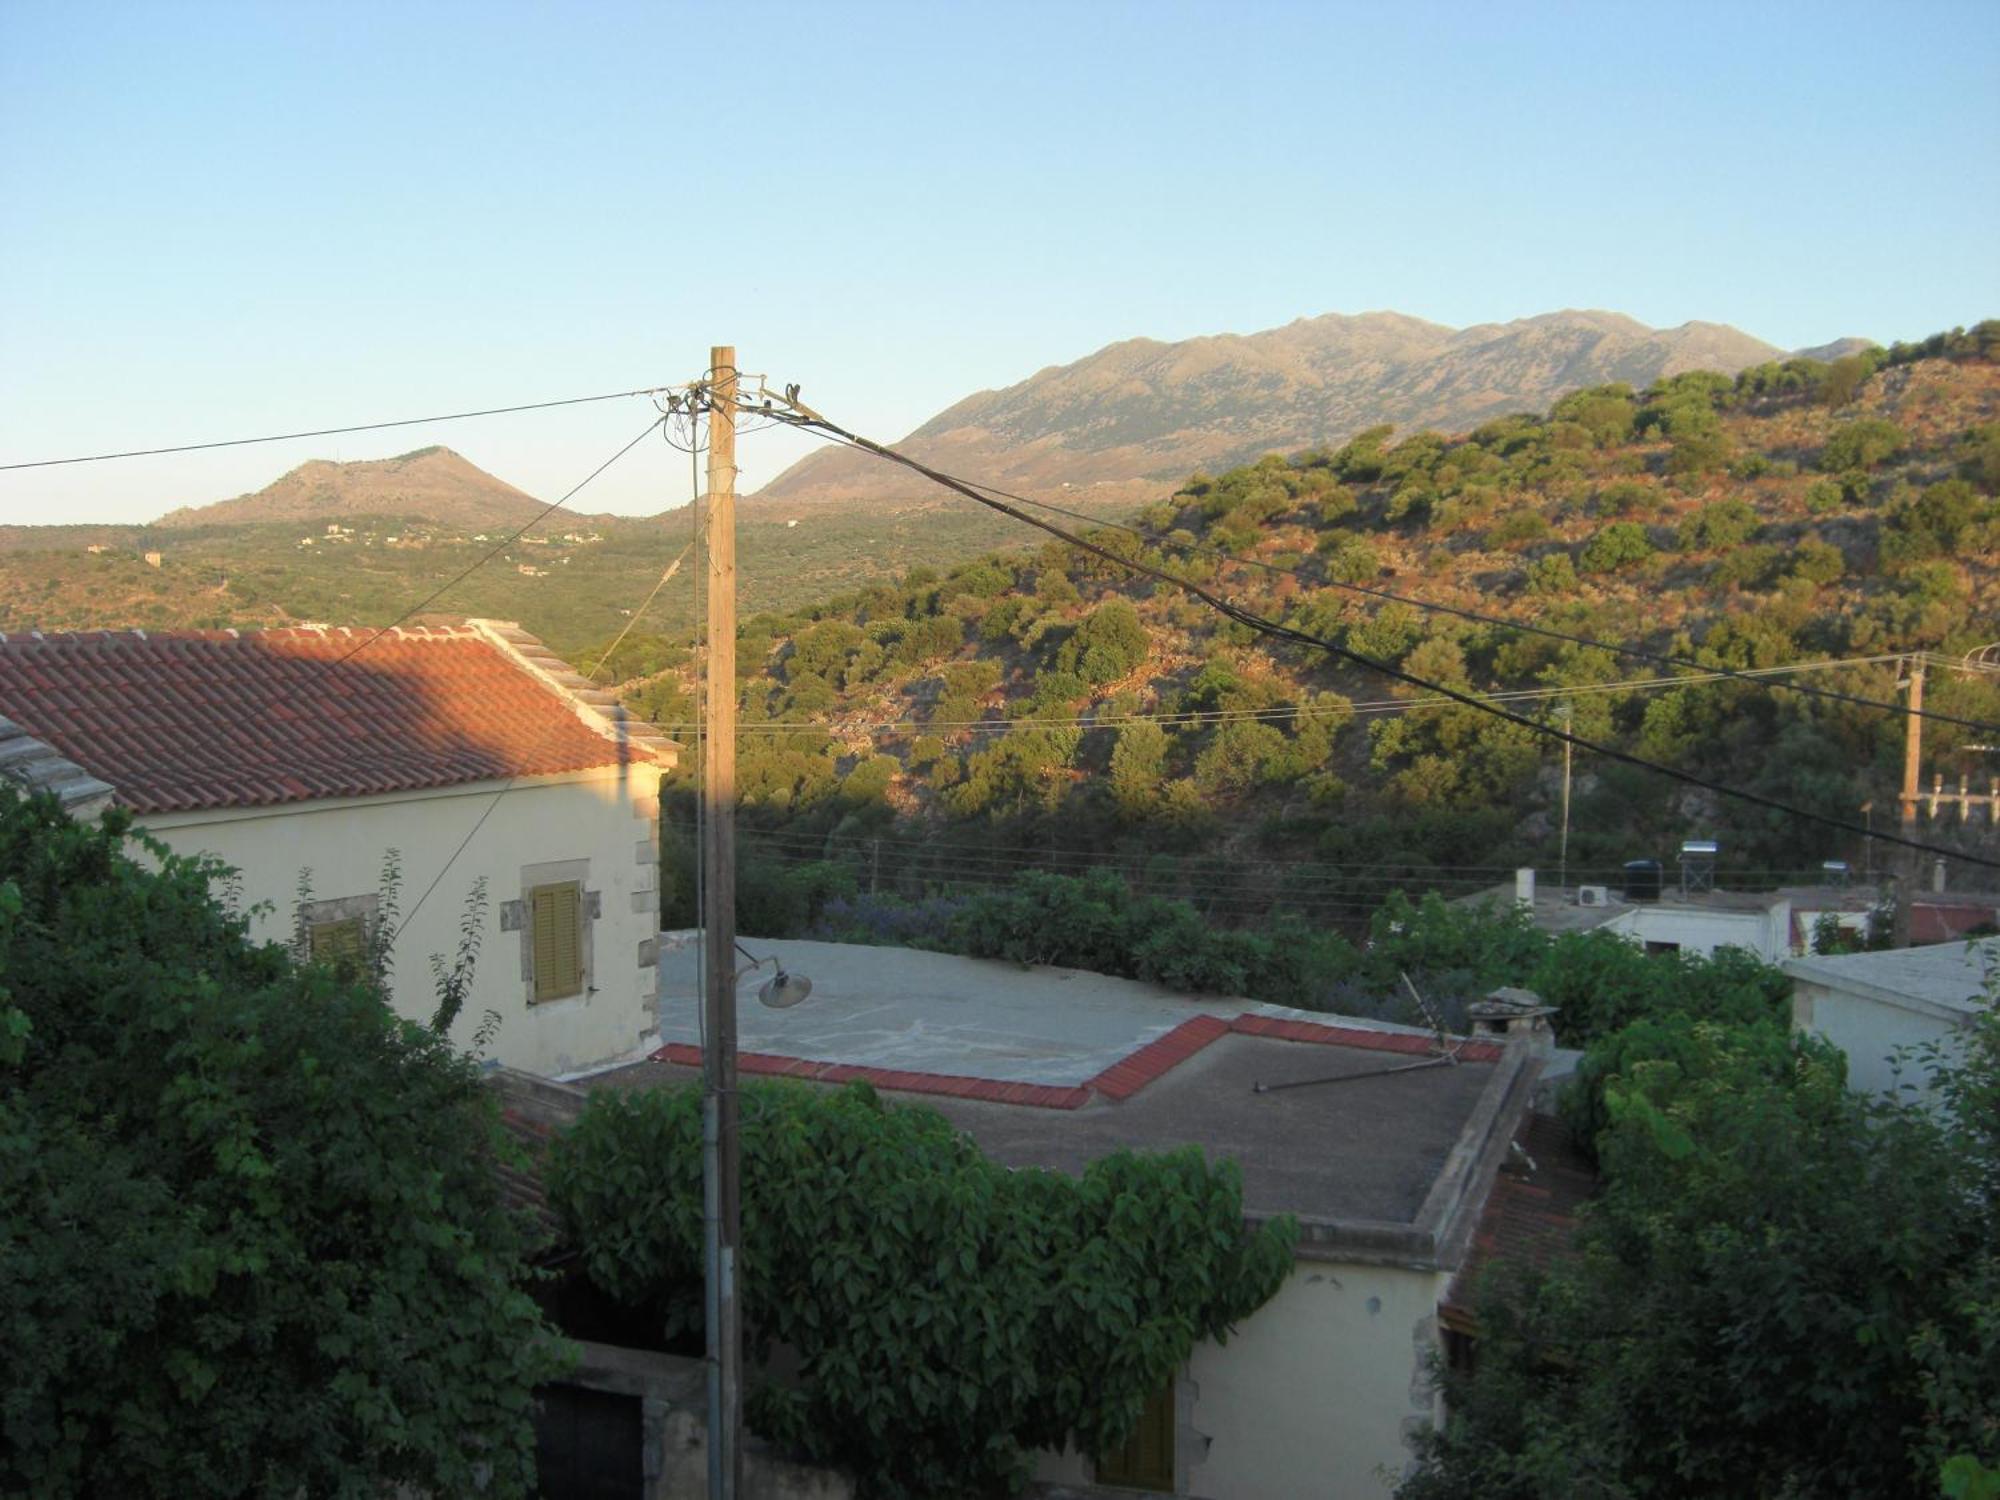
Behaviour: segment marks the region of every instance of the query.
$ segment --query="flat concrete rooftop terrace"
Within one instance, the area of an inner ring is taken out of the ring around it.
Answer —
[[[1121,1149],[1162,1150],[1190,1144],[1241,1167],[1246,1212],[1255,1218],[1287,1212],[1314,1219],[1413,1223],[1498,1069],[1494,1061],[1410,1068],[1424,1059],[1367,1049],[1231,1034],[1212,1042],[1127,1099],[1061,1112],[960,1098],[926,1100],[967,1131],[989,1156],[1009,1166],[1051,1168],[1076,1175],[1090,1162]],[[1255,1084],[1312,1083],[1258,1094]]]
[[[1248,1011],[1295,1015],[1241,999],[1192,999],[1154,985],[1078,970],[981,960],[911,949],[745,937],[742,946],[760,957],[775,956],[814,983],[810,1000],[790,1010],[768,1010],[752,997],[768,968],[744,980],[739,993],[739,1045],[742,1050],[822,1062],[1064,1087],[1084,1084],[1144,1043],[1165,1035],[1192,1015],[1232,1016]],[[699,1045],[700,1015],[691,934],[670,934],[660,950],[660,1036],[664,1044]]]
[[[1428,1032],[1233,1000],[1197,1002],[1127,980],[893,950],[789,942],[780,949],[787,965],[814,978],[813,998],[793,1010],[772,1013],[742,993],[739,1066],[744,1077],[781,1076],[824,1087],[862,1079],[888,1095],[938,1108],[1001,1164],[1079,1173],[1092,1161],[1123,1149],[1156,1151],[1191,1145],[1240,1167],[1248,1219],[1291,1213],[1301,1221],[1301,1254],[1423,1266],[1455,1265],[1482,1197],[1526,1105],[1536,1068],[1524,1049],[1472,1041],[1443,1062]],[[663,1044],[650,1061],[583,1079],[584,1088],[691,1086],[701,1077],[692,993],[663,998]]]

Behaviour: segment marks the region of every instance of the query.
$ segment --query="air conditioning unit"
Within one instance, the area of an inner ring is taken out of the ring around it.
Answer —
[[[1604,907],[1610,904],[1609,889],[1603,885],[1579,885],[1578,890],[1578,904],[1583,907]]]

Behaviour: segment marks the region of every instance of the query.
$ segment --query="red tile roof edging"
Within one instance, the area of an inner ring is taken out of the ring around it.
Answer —
[[[737,1057],[740,1072],[831,1083],[862,1081],[881,1089],[1055,1109],[1080,1109],[1096,1093],[1116,1102],[1127,1099],[1218,1039],[1232,1033],[1296,1042],[1415,1054],[1429,1053],[1433,1043],[1427,1036],[1243,1014],[1230,1019],[1205,1014],[1192,1017],[1144,1045],[1080,1085],[1058,1086],[815,1061],[746,1051]],[[668,1043],[651,1054],[648,1060],[698,1068],[702,1063],[701,1048],[685,1043]],[[1503,1051],[1498,1043],[1467,1040],[1457,1054],[1467,1062],[1497,1062]]]
[[[738,1054],[738,1067],[741,1072],[833,1083],[858,1081],[892,1091],[945,1096],[1054,1109],[1078,1109],[1091,1099],[1088,1087],[1065,1087],[821,1062],[746,1051]],[[650,1054],[650,1060],[700,1068],[701,1048],[686,1043],[669,1043]]]

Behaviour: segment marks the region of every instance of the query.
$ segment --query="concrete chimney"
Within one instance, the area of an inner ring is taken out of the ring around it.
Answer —
[[[1545,1057],[1554,1049],[1555,1041],[1552,1020],[1557,1008],[1545,1004],[1536,992],[1510,987],[1493,990],[1484,1000],[1468,1004],[1467,1013],[1475,1037],[1525,1045],[1533,1053]]]

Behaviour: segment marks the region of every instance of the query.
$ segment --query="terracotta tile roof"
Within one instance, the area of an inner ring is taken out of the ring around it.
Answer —
[[[0,634],[0,719],[114,790],[117,801],[142,813],[269,804],[430,788],[482,780],[566,772],[627,763],[670,763],[673,747],[657,730],[625,715],[609,694],[584,682],[533,639],[511,626],[475,621],[461,627],[398,629],[371,641],[372,631],[302,628],[260,632]]]
[[[1497,1175],[1468,1254],[1439,1310],[1447,1325],[1475,1332],[1477,1291],[1481,1276],[1492,1266],[1505,1262],[1543,1270],[1569,1254],[1579,1212],[1597,1188],[1596,1168],[1559,1119],[1535,1113],[1527,1117],[1516,1139],[1532,1165],[1504,1166]]]

